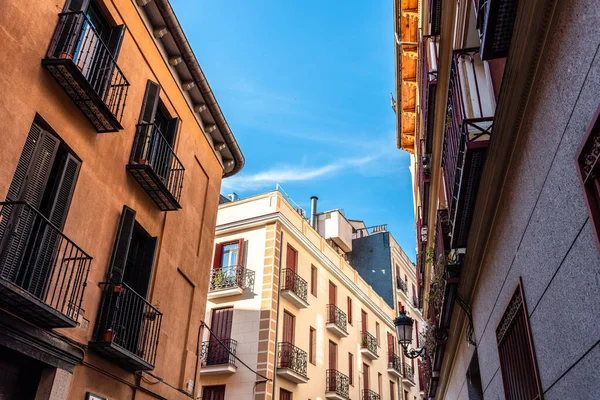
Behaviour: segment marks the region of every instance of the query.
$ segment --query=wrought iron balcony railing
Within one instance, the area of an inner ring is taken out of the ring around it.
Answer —
[[[338,327],[345,332],[347,332],[347,317],[346,313],[336,306],[337,305],[329,304],[325,307],[327,307],[327,319],[326,323],[333,323]]]
[[[431,174],[431,160],[430,155],[424,153],[424,144],[421,139],[419,153],[419,175],[418,179],[420,199],[421,203],[422,221],[423,225],[428,225],[429,207],[430,178]]]
[[[74,327],[77,323],[92,258],[72,241],[56,226],[36,209],[24,201],[0,201],[0,306],[19,316],[45,328]]]
[[[223,267],[219,269],[212,269],[209,280],[209,292],[238,288],[243,289],[248,289],[254,287],[255,275],[255,271],[249,270],[241,266],[234,265],[236,266]]]
[[[98,352],[120,364],[126,369],[135,370],[150,370],[154,368],[160,333],[162,318],[162,313],[125,283],[101,283],[102,297],[94,331],[94,341],[89,343],[90,348]]]
[[[232,339],[225,339],[220,341],[224,344],[222,344],[215,340],[210,341],[206,341],[202,343],[201,353],[202,367],[228,364],[234,366],[236,361],[235,357],[237,345],[237,341]]]
[[[307,377],[307,353],[299,348],[288,342],[281,342],[278,346],[278,355],[277,368],[288,369],[304,377]]]
[[[406,282],[400,277],[396,277],[396,283],[397,289],[405,293],[407,292]]]
[[[59,84],[94,126],[98,132],[112,132],[122,129],[121,122],[126,102],[129,84],[127,80],[117,64],[114,56],[84,12],[64,12],[59,15],[59,20],[46,55],[42,62]]]
[[[414,382],[414,370],[412,366],[408,364],[404,363],[404,377],[412,382]]]
[[[473,0],[474,8],[476,11],[476,22],[481,42],[481,49],[482,59],[486,60],[495,58],[506,57],[510,47],[514,25],[516,18],[518,4],[518,0]]]
[[[362,392],[362,400],[380,400],[380,395],[375,392],[369,389],[363,389]]]
[[[127,169],[162,211],[176,210],[181,208],[179,202],[181,195],[185,169],[168,142],[155,124],[137,124],[136,132],[129,162]]]
[[[466,247],[466,243],[488,146],[493,124],[494,108],[494,97],[488,84],[483,63],[480,58],[478,49],[464,49],[454,51],[451,67],[442,158],[442,164],[451,225],[451,248]]]
[[[301,299],[306,302],[307,300],[307,281],[300,277],[295,271],[286,268],[282,272],[282,286],[281,290],[288,290],[292,292]]]
[[[424,139],[423,154],[431,154],[433,150],[432,141],[433,143],[433,132],[435,120],[435,110],[437,83],[438,57],[438,42],[436,36],[424,36],[420,42],[421,66],[421,77],[422,81],[421,88],[421,100],[420,102],[422,110],[424,126],[423,125]]]
[[[366,349],[375,354],[377,354],[377,341],[375,337],[371,334],[365,331],[361,332],[361,348]]]
[[[393,369],[400,374],[402,373],[402,363],[400,357],[394,353],[388,353],[388,367],[389,369]]]
[[[344,374],[334,369],[328,369],[326,372],[326,391],[330,393],[334,393],[346,399],[349,399],[349,378]]]

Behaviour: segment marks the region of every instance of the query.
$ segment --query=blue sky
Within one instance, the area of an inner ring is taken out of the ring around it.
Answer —
[[[415,240],[413,208],[408,154],[395,148],[395,117],[391,108],[389,95],[394,89],[394,77],[392,1],[347,0],[343,2],[317,0],[170,0],[246,159],[246,164],[241,173],[223,181],[222,194],[235,192],[242,197],[273,190],[278,182],[300,206],[308,210],[311,194],[319,197],[319,211],[340,207],[349,219],[362,219],[369,225],[387,224],[389,229],[411,259],[415,258]]]

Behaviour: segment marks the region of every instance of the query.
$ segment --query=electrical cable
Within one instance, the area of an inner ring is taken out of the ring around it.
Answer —
[[[273,380],[261,374],[255,370],[253,369],[244,362],[237,356],[217,337],[206,323],[202,320],[201,321],[201,326],[202,326],[206,327],[210,334],[227,352],[243,365],[249,370],[267,381],[271,381]]]

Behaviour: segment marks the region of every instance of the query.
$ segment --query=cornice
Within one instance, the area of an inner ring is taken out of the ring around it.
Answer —
[[[390,329],[394,329],[393,320],[374,302],[346,275],[328,258],[282,213],[278,211],[271,213],[216,226],[216,235],[230,234],[245,229],[257,227],[271,223],[278,222],[297,240],[334,276],[338,279],[366,306],[384,322]]]

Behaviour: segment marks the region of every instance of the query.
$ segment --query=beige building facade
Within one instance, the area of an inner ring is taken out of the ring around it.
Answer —
[[[314,229],[308,220],[278,190],[220,205],[217,221],[215,257],[210,283],[205,321],[209,328],[203,331],[201,381],[204,399],[361,399],[376,400],[419,399],[419,382],[410,359],[404,361],[395,338],[393,320],[397,311],[385,302],[347,261],[343,248],[351,249],[353,226],[339,226],[335,220],[337,236],[328,238],[322,229]],[[348,223],[344,216],[339,223]]]

